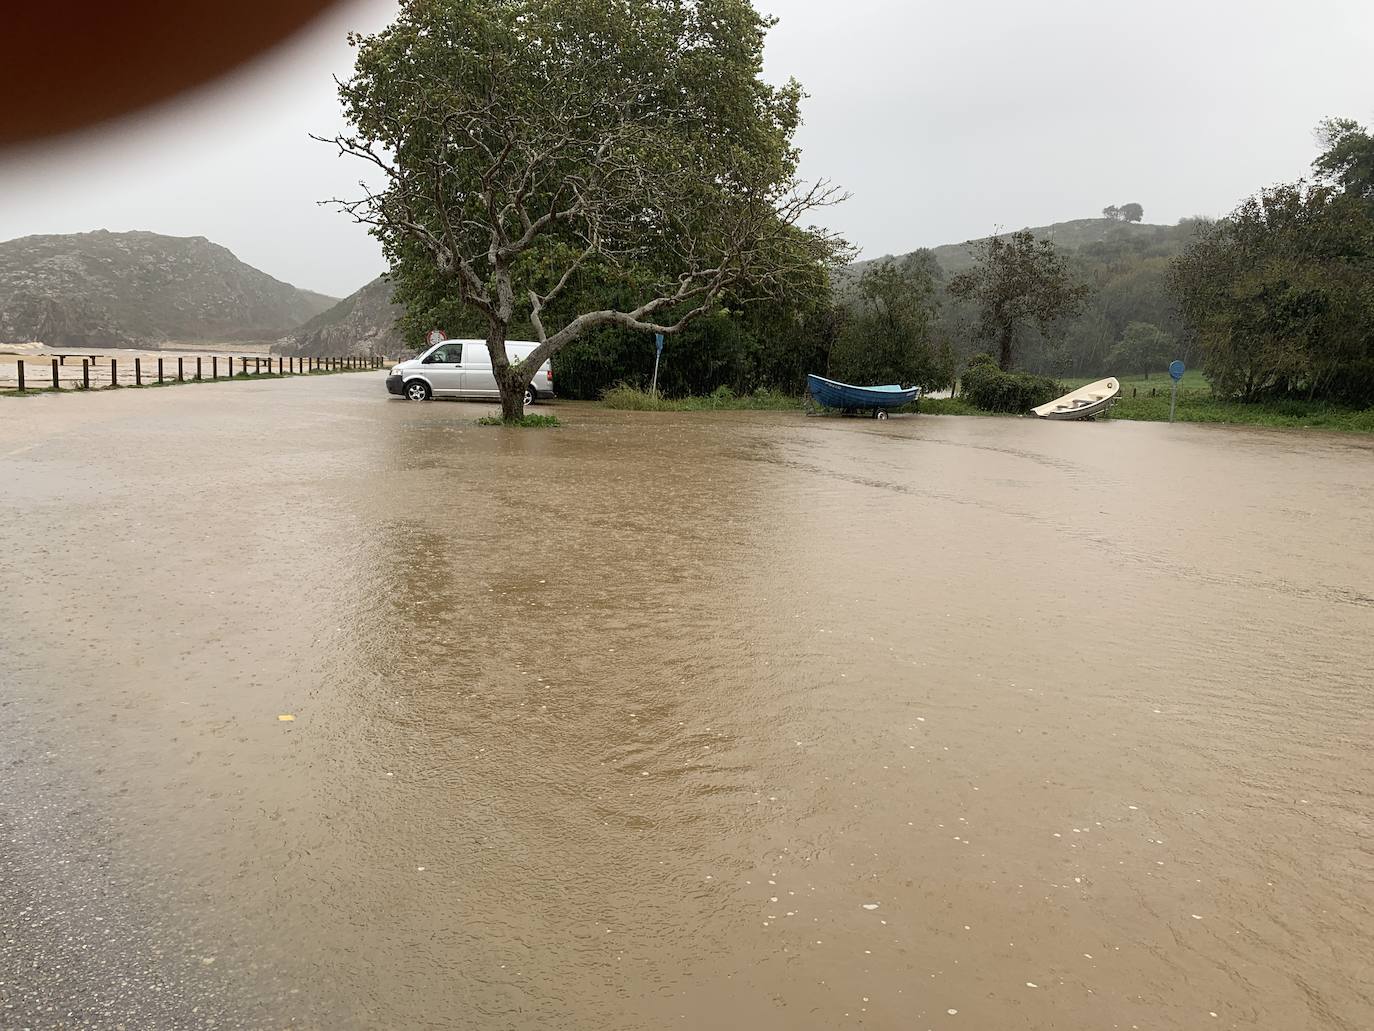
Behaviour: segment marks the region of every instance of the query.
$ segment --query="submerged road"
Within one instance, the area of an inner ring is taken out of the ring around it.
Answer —
[[[813,419],[787,413],[620,413],[562,404],[563,429],[515,432],[473,425],[484,405],[390,401],[377,374],[8,401],[0,410],[0,1028],[837,1028],[1366,1028],[1374,1025],[1374,869],[1369,848],[1374,735],[1367,713],[1374,624],[1374,441],[1355,436],[1106,422],[1090,425],[971,418]]]

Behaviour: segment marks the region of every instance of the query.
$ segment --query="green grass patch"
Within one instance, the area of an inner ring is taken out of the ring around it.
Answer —
[[[921,414],[950,415],[992,416],[1004,413],[985,411],[974,406],[962,398],[955,398],[921,398],[913,410]]]
[[[7,388],[0,391],[0,396],[13,397],[20,397],[37,396],[43,394],[61,393],[66,391],[47,386],[48,387],[27,387],[25,390],[21,391],[16,388]]]
[[[1353,409],[1319,401],[1287,400],[1247,404],[1215,397],[1207,380],[1200,370],[1188,370],[1179,383],[1175,421],[1179,422],[1324,429],[1351,432],[1374,432],[1374,409]],[[1148,378],[1142,374],[1118,377],[1122,390],[1107,418],[1134,421],[1168,422],[1172,381],[1166,373],[1151,373]],[[961,397],[952,401],[921,401],[921,410],[935,414],[989,414],[970,407]],[[1072,390],[1105,377],[1064,379],[1065,390]]]
[[[1217,399],[1208,393],[1180,390],[1175,417],[1178,422],[1250,425],[1290,428],[1311,428],[1359,432],[1374,432],[1374,408],[1360,410],[1341,407],[1324,402],[1311,402],[1295,400],[1248,404]],[[1153,396],[1137,394],[1133,399],[1126,391],[1111,410],[1109,418],[1139,421],[1168,421],[1170,405],[1168,391]]]
[[[498,415],[485,416],[476,420],[478,425],[485,426],[508,426],[528,428],[550,428],[562,426],[561,421],[555,415],[531,414],[525,414],[521,418],[508,420]]]
[[[648,411],[780,410],[799,410],[804,402],[802,398],[770,390],[762,389],[749,394],[737,394],[728,387],[720,387],[710,395],[680,398],[664,398],[633,387],[621,385],[609,389],[603,393],[602,400],[604,407],[621,410]]]
[[[1121,385],[1124,393],[1128,395],[1133,387],[1139,392],[1148,393],[1152,388],[1167,395],[1172,382],[1167,372],[1161,371],[1147,375],[1137,374],[1116,377]],[[1210,384],[1200,370],[1195,368],[1186,371],[1178,386],[1180,390],[1211,392]],[[1103,376],[1060,379],[1066,390],[1072,390],[1107,377]]]

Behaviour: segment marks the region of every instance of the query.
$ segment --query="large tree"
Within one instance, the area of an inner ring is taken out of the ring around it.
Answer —
[[[1361,404],[1374,403],[1374,211],[1357,194],[1300,182],[1267,189],[1243,203],[1231,215],[1205,228],[1171,266],[1171,281],[1185,325],[1202,349],[1207,375],[1217,393],[1249,402],[1269,396],[1321,397]]]
[[[936,312],[935,287],[940,268],[933,254],[929,250],[915,252],[900,259],[884,259],[867,266],[857,284],[857,298],[845,307],[840,332],[829,357],[828,374],[842,380],[855,383],[918,385],[928,389],[946,386],[952,378],[952,361],[944,359],[931,342],[931,323]]]
[[[947,291],[954,296],[976,302],[978,314],[978,331],[981,341],[997,348],[1000,369],[1011,370],[1018,336],[1031,325],[1046,333],[1059,320],[1078,313],[1090,288],[1077,282],[1051,241],[1037,240],[1027,228],[1005,237],[994,236],[974,243],[975,266],[951,278]]]
[[[541,363],[584,333],[604,325],[672,334],[731,295],[737,301],[778,296],[805,282],[846,250],[832,234],[802,224],[808,213],[839,198],[828,182],[802,183],[794,139],[802,90],[794,80],[775,88],[761,79],[763,40],[772,23],[745,0],[403,0],[396,21],[377,35],[351,37],[358,50],[355,74],[338,88],[350,129],[332,139],[341,153],[361,159],[369,169],[361,197],[336,202],[380,237],[396,279],[438,280],[483,325],[506,419],[521,416],[523,391]],[[509,364],[504,343],[519,324],[527,324],[539,345],[524,362]],[[586,283],[611,284],[606,291],[586,290]]]
[[[1317,131],[1318,140],[1325,148],[1312,165],[1318,178],[1339,188],[1344,194],[1365,200],[1374,201],[1374,134],[1358,123],[1350,119],[1330,118],[1319,124]]]

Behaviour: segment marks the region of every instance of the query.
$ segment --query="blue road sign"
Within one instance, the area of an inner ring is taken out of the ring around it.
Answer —
[[[656,353],[661,354],[664,344],[664,333],[656,333],[655,335]]]
[[[1168,370],[1171,377],[1174,381],[1178,381],[1183,377],[1185,370],[1184,363],[1180,360],[1175,360],[1170,363]]]

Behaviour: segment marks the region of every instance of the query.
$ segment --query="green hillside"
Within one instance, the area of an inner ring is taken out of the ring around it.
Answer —
[[[1124,222],[1103,218],[1086,218],[1030,228],[1037,238],[1050,240],[1059,248],[1079,255],[1089,262],[1098,263],[1123,255],[1138,257],[1171,257],[1181,251],[1191,237],[1193,223],[1188,221],[1173,226]],[[978,240],[929,247],[945,274],[953,275],[972,266],[973,246]],[[846,271],[845,279],[856,278],[870,263],[905,259],[907,253],[854,262]],[[1009,231],[995,235],[1005,238],[1011,235]]]

